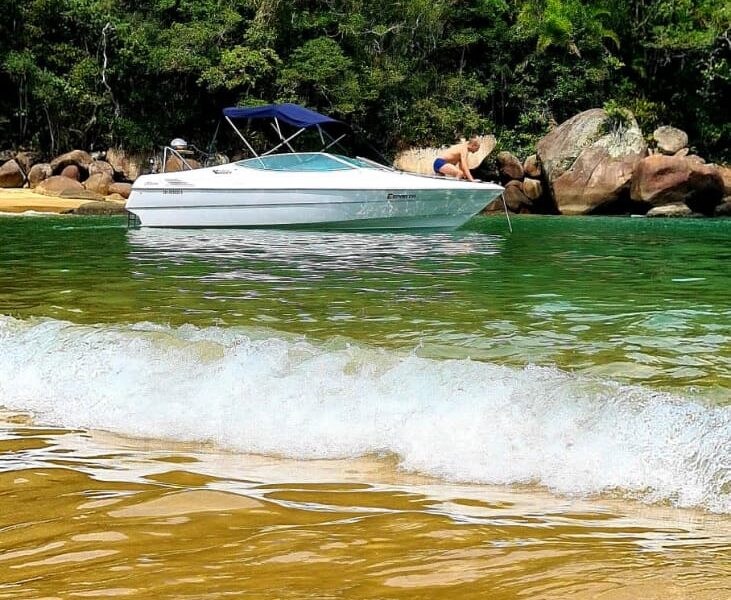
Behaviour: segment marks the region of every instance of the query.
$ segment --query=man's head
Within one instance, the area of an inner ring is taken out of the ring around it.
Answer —
[[[480,148],[480,141],[478,137],[479,136],[471,136],[468,140],[468,145],[467,147],[469,152],[473,153],[478,151]]]

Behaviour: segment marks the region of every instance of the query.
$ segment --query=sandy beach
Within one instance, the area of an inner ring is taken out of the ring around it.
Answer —
[[[5,189],[0,189],[0,213],[20,213],[32,211],[36,212],[57,213],[62,213],[77,208],[90,200],[86,199],[71,199],[48,196],[36,193],[29,189],[23,188],[7,188]]]

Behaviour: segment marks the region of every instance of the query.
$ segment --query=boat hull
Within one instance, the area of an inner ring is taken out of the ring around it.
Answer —
[[[453,229],[459,227],[493,200],[502,190],[497,186],[485,185],[476,189],[451,189],[393,190],[223,190],[177,189],[173,191],[160,189],[133,189],[127,209],[138,217],[142,226],[151,227],[268,227],[325,228],[368,230],[428,228],[433,229]]]

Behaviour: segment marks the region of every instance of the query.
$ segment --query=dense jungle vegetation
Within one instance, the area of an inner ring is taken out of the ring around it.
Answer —
[[[0,0],[0,147],[35,148],[49,155],[75,147],[85,149],[118,146],[131,150],[149,149],[179,134],[204,147],[212,135],[223,106],[295,101],[351,122],[369,134],[372,141],[389,152],[413,144],[447,143],[463,133],[496,133],[502,147],[524,154],[553,123],[587,108],[606,106],[632,109],[647,134],[658,124],[672,124],[687,131],[696,151],[716,161],[731,160],[731,4],[726,0],[421,0],[382,1],[361,0]]]

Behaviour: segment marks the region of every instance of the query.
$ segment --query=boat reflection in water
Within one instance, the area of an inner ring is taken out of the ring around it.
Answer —
[[[444,271],[462,273],[475,269],[477,258],[499,254],[503,237],[469,233],[374,233],[223,229],[146,229],[130,229],[127,234],[131,252],[128,257],[137,263],[156,262],[168,260],[180,265],[187,262],[206,263],[220,268],[231,274],[231,268],[238,269],[250,264],[255,267],[247,271],[246,277],[255,277],[266,275],[273,280],[276,276],[276,267],[285,267],[300,272],[304,279],[315,279],[331,272],[346,271],[382,272],[391,274],[420,272],[420,261],[430,260],[429,271],[443,258]],[[468,261],[454,261],[455,256],[470,257]],[[262,263],[269,267],[262,273]]]

